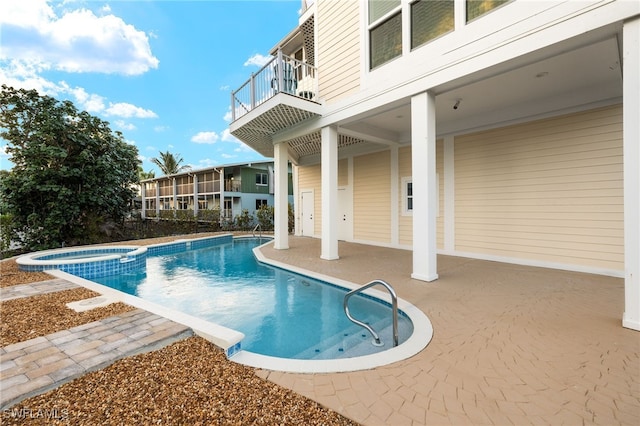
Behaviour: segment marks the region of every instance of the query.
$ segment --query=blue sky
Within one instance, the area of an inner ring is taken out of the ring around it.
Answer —
[[[296,26],[301,2],[297,0],[257,0],[166,1],[0,0],[0,83],[19,88],[36,89],[42,94],[73,101],[76,107],[109,122],[112,129],[121,131],[128,142],[137,146],[144,170],[160,171],[149,161],[163,150],[178,154],[194,169],[229,163],[259,160],[265,158],[228,134],[230,94],[261,67],[270,49]],[[6,142],[0,138],[0,169],[10,169],[12,165],[5,152]]]

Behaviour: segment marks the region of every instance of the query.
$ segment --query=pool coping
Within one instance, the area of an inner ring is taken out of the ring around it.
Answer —
[[[426,347],[433,337],[433,328],[429,319],[421,310],[402,298],[397,299],[398,307],[412,321],[414,330],[411,336],[402,344],[375,354],[365,355],[356,357],[326,360],[306,360],[276,357],[258,354],[241,349],[241,343],[245,336],[242,332],[169,308],[157,304],[81,277],[76,276],[60,270],[47,270],[46,272],[58,278],[64,279],[104,295],[115,301],[119,301],[164,317],[191,328],[195,333],[225,350],[228,358],[234,362],[261,369],[295,373],[332,373],[365,370],[394,363],[414,356]],[[260,249],[269,244],[274,244],[272,240],[252,249],[256,260],[260,263],[309,277],[351,290],[362,286],[351,282],[290,265],[270,259],[263,255]],[[391,304],[391,296],[379,290],[370,288],[361,293]],[[252,238],[244,236],[235,238]]]

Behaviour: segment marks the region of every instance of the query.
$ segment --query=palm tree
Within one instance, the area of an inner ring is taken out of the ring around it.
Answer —
[[[191,170],[191,166],[185,165],[179,166],[183,161],[182,157],[178,154],[174,155],[168,151],[166,152],[160,152],[160,159],[156,158],[151,158],[151,162],[152,162],[158,166],[164,175],[170,175],[179,173],[183,171]]]
[[[144,170],[141,165],[138,165],[138,176],[140,181],[148,179],[151,179],[155,177],[155,173],[153,170],[145,171]]]

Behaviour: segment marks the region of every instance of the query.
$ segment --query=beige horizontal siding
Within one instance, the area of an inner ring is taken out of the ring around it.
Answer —
[[[438,185],[439,191],[438,195],[439,199],[439,209],[436,220],[436,244],[438,249],[444,248],[444,186],[444,140],[437,140],[436,145],[436,172],[438,175]]]
[[[312,189],[314,190],[314,235],[320,235],[321,231],[322,212],[321,205],[321,169],[320,165],[309,166],[299,167],[298,172],[298,191],[300,192]],[[302,203],[301,198],[297,202]]]
[[[343,159],[338,161],[338,185],[339,187],[348,186],[349,184],[348,173],[348,161],[347,159]]]
[[[456,250],[461,251],[617,270],[623,270],[623,187],[622,164],[622,107],[615,106],[462,136],[455,139],[455,162]]]
[[[413,229],[413,218],[411,215],[407,216],[403,216],[403,193],[402,182],[403,178],[412,177],[411,146],[398,149],[398,174],[399,178],[398,187],[398,202],[398,238],[399,244],[404,245],[411,246],[413,241],[412,235]]]
[[[390,198],[391,193],[390,182],[390,151],[385,151],[354,158],[354,236],[355,240],[390,243],[391,229]]]
[[[328,104],[359,89],[360,80],[360,46],[359,1],[329,1],[318,3],[318,58],[319,76],[318,80],[320,97]]]

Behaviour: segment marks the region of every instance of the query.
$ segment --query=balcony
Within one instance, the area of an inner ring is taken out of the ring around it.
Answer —
[[[231,93],[231,107],[232,121],[230,127],[231,134],[267,157],[273,157],[272,135],[310,118],[319,116],[321,106],[318,100],[318,91],[317,70],[314,66],[283,54],[279,49],[274,57],[238,89]]]
[[[230,179],[225,179],[224,183],[224,188],[225,192],[241,192],[241,180],[232,178]]]

